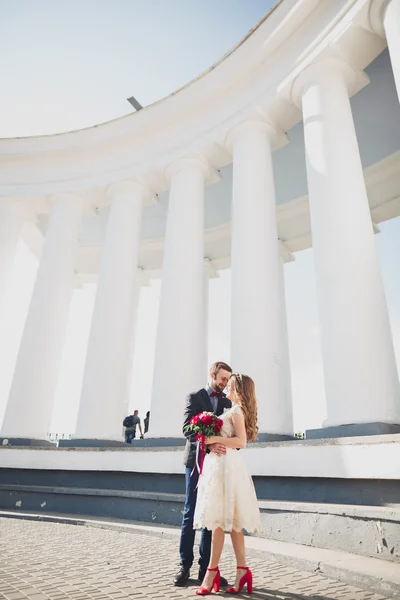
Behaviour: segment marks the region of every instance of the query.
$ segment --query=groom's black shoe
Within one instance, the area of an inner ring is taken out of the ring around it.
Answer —
[[[198,577],[198,581],[201,585],[203,581],[206,574],[206,570],[200,569],[199,570]],[[221,576],[220,581],[221,588],[222,587],[228,587],[228,582],[225,578]]]
[[[181,565],[174,579],[174,585],[177,586],[183,586],[188,581],[190,574],[190,568],[185,566],[186,565]]]

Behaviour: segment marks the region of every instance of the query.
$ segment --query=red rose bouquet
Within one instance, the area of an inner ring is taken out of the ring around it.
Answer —
[[[205,452],[205,439],[212,436],[219,435],[223,425],[223,421],[217,417],[213,412],[203,412],[191,418],[190,424],[186,426],[185,431],[193,431],[196,435],[197,446],[196,457],[196,464],[200,475],[202,474]],[[200,464],[199,461],[199,455],[201,451]]]

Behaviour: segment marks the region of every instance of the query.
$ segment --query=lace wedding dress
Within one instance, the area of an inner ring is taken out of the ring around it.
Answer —
[[[232,530],[239,531],[243,529],[250,533],[258,533],[262,531],[259,509],[253,482],[251,477],[246,468],[243,458],[243,450],[239,450],[227,448],[225,456],[218,456],[213,453],[207,454],[204,461],[203,472],[199,479],[198,490],[194,519],[194,529],[201,529],[206,528],[212,531],[219,527],[227,532]],[[236,437],[232,418],[234,413],[243,413],[237,404],[232,407],[220,417],[224,422],[221,432],[222,437]]]

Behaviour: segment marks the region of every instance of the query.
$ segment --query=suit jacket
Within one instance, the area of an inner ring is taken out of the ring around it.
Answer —
[[[183,433],[187,440],[184,455],[184,465],[191,468],[195,465],[196,447],[196,434],[190,431],[185,431],[185,427],[190,424],[191,418],[204,411],[210,412],[214,412],[211,400],[206,389],[202,387],[202,389],[189,395],[187,398],[184,412]],[[217,416],[223,414],[224,410],[231,407],[231,401],[227,399],[224,394],[218,401],[216,413]]]

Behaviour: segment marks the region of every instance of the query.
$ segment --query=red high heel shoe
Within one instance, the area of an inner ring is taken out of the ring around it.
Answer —
[[[252,573],[248,567],[238,566],[237,567],[238,570],[247,570],[240,580],[238,591],[233,587],[226,589],[226,593],[239,594],[246,583],[247,585],[247,591],[250,595],[253,590],[253,578]]]
[[[215,593],[220,591],[220,578],[221,580],[220,574],[219,567],[217,567],[212,569],[208,568],[207,567],[207,571],[216,571],[216,575],[215,576],[211,587],[210,590],[202,586],[196,590],[196,595],[208,595],[212,593],[210,592],[214,589]]]

